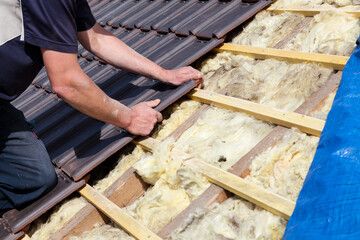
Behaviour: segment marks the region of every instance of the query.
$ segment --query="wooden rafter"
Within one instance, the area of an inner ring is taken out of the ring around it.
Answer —
[[[271,6],[266,10],[278,14],[285,12],[299,13],[300,14],[307,16],[313,16],[320,13],[320,12],[327,11],[332,11],[336,10],[337,11],[341,11],[352,15],[355,17],[360,17],[360,7],[350,6],[337,8],[333,6],[329,5],[307,5],[303,6],[293,6],[279,7],[279,8],[272,6]]]
[[[212,104],[218,107],[228,109],[233,111],[242,112],[251,115],[258,119],[266,121],[279,125],[287,127],[295,127],[304,132],[310,134],[317,136],[321,136],[320,135],[325,123],[325,121],[310,117],[300,114],[292,112],[285,111],[271,107],[256,103],[228,96],[223,95],[208,91],[199,89],[194,89],[187,95],[192,99],[204,103],[208,104]]]
[[[91,203],[98,209],[120,226],[127,232],[131,235],[136,239],[142,240],[149,239],[155,239],[159,240],[163,238],[161,238],[126,213],[114,203],[102,194],[95,190],[90,185],[86,184],[83,188],[79,190],[79,193]]]
[[[343,56],[331,55],[315,53],[310,53],[293,51],[283,50],[272,48],[265,48],[226,43],[224,43],[213,51],[220,52],[229,52],[233,54],[239,54],[248,56],[253,58],[260,59],[266,59],[273,58],[278,60],[291,62],[295,63],[308,62],[312,62],[317,63],[325,67],[329,67],[338,70],[343,70],[349,58],[350,57]]]

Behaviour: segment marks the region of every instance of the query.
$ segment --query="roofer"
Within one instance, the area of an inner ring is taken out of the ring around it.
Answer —
[[[52,88],[59,97],[76,109],[89,116],[121,127],[136,135],[146,135],[150,133],[156,123],[162,120],[162,115],[152,108],[159,104],[159,100],[141,103],[129,108],[108,96],[92,82],[79,66],[77,59],[77,45],[78,41],[88,50],[108,63],[120,68],[168,83],[178,85],[191,79],[197,79],[201,83],[203,75],[198,71],[190,67],[186,67],[174,70],[166,70],[137,53],[97,24],[90,10],[87,0],[21,0],[0,0],[0,66],[1,70],[0,77],[0,211],[15,208],[21,208],[50,190],[56,185],[56,175],[48,154],[43,144],[33,133],[25,120],[22,112],[14,108],[10,103],[26,89],[44,65],[46,69]]]

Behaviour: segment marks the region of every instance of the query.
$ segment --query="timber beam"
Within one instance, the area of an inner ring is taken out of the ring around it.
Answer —
[[[248,46],[240,45],[236,44],[224,43],[219,47],[213,50],[216,52],[223,52],[225,51],[234,54],[239,54],[251,57],[257,59],[266,59],[273,58],[278,60],[291,62],[294,63],[300,63],[304,62],[306,63],[311,62],[316,63],[322,66],[332,68],[336,70],[343,70],[349,58],[350,57],[343,56],[331,55],[315,53],[299,52],[295,51],[282,50],[273,48],[267,48]]]
[[[304,6],[293,6],[277,7],[271,6],[266,10],[276,14],[280,14],[284,12],[289,12],[301,14],[305,16],[309,16],[310,17],[318,14],[325,11],[339,11],[350,14],[357,18],[360,17],[360,7],[351,6],[343,7],[339,7],[339,8],[329,5],[306,5]]]
[[[215,184],[239,196],[276,215],[283,217],[288,220],[290,217],[295,207],[295,203],[285,198],[264,189],[235,175],[221,169],[205,162],[197,159],[192,159],[184,162],[184,165],[190,167],[194,170],[204,175],[210,182]]]
[[[279,125],[291,128],[291,127],[295,127],[304,132],[316,136],[320,136],[322,130],[325,124],[325,121],[314,118],[304,115],[293,112],[286,111],[278,109],[261,104],[256,103],[233,97],[227,96],[220,94],[208,91],[199,89],[194,89],[187,95],[193,100],[208,104],[212,104],[217,107],[239,112],[242,112],[252,116],[258,119],[273,123]]]
[[[146,227],[137,221],[125,212],[119,207],[102,194],[97,191],[89,185],[87,183],[84,187],[77,191],[85,198],[99,210],[102,212],[136,239],[141,240],[149,239],[160,240],[162,239]]]

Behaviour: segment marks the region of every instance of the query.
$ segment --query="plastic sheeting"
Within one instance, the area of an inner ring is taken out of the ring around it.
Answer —
[[[294,212],[289,221],[283,239],[360,239],[360,53],[359,38],[357,42],[357,47],[351,57],[344,70],[342,80],[324,129],[319,142],[318,148],[302,189],[299,196]]]

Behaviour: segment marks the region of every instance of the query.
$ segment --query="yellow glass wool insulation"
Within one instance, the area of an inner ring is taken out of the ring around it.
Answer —
[[[185,190],[180,188],[174,189],[169,186],[162,178],[156,182],[154,186],[149,189],[145,192],[144,196],[138,199],[130,206],[126,208],[130,215],[146,226],[154,232],[158,232],[159,231],[178,214],[186,208],[190,204],[190,200]]]
[[[233,70],[232,74],[236,80],[231,84],[226,87],[228,95],[256,102],[289,111],[294,111],[313,93],[323,86],[333,72],[332,69],[324,68],[314,63],[310,64],[304,63],[292,64],[272,59],[268,59],[266,60],[260,61],[255,64],[245,64]]]
[[[180,103],[181,104],[177,103],[173,105],[171,110],[172,114],[171,114],[170,118],[163,120],[161,124],[160,129],[157,133],[155,133],[153,137],[158,140],[162,140],[168,136],[180,125],[184,122],[199,108],[201,104],[198,102],[190,100],[184,100]]]
[[[209,60],[204,66],[205,69],[209,64],[211,64],[210,60],[215,61],[219,60],[219,56],[220,57],[226,56],[226,62],[223,58],[224,61],[220,63],[219,67],[215,71],[209,72],[205,74],[204,79],[203,88],[207,90],[215,92],[225,88],[229,83],[236,80],[237,76],[234,76],[232,69],[240,67],[245,64],[251,65],[255,64],[255,60],[251,58],[240,55],[235,55],[225,52],[217,54],[215,58]]]
[[[341,7],[351,5],[359,5],[360,3],[360,1],[358,0],[325,0],[325,3],[335,5]]]
[[[310,113],[310,116],[316,118],[323,120],[326,120],[328,114],[331,109],[336,93],[336,91],[330,93],[328,97],[325,99],[324,104],[322,104],[320,108]]]
[[[190,154],[194,157],[198,158],[224,169],[228,169],[259,142],[263,138],[270,132],[273,127],[266,123],[244,114],[218,108],[212,107],[202,115],[193,126],[183,133],[183,134],[175,144],[175,147],[186,153]]]
[[[85,232],[79,237],[75,237],[75,236],[70,237],[70,240],[134,240],[134,238],[130,236],[124,231],[118,227],[119,226],[109,224],[107,225],[102,225],[99,223],[94,225],[94,227],[91,231]]]
[[[306,18],[302,15],[298,14],[294,14],[286,12],[281,14],[274,14],[266,11],[262,11],[256,15],[254,20],[250,22],[248,26],[244,28],[242,32],[232,40],[232,43],[237,44],[254,46],[259,47],[273,47],[295,29],[299,23]]]
[[[261,186],[270,191],[280,195],[293,201],[296,201],[314,156],[318,144],[319,138],[314,136],[310,136],[303,133],[296,129],[290,129],[284,136],[282,140],[275,145],[254,158],[249,168],[251,173],[245,179],[256,184],[256,185]]]
[[[209,240],[225,240],[274,239],[281,239],[286,225],[286,221],[280,217],[274,215],[248,202],[233,196],[221,204],[216,203],[206,209],[200,209],[186,221],[183,227],[173,232],[171,235],[172,240],[204,239]]]
[[[57,231],[79,211],[88,203],[83,197],[77,197],[79,198],[74,198],[70,200],[66,200],[63,204],[59,205],[54,208],[53,212],[46,222],[42,222],[40,218],[35,221],[31,226],[30,230],[28,233],[32,240],[41,240],[48,239]]]
[[[234,55],[227,52],[223,52],[217,54],[211,58],[209,58],[203,61],[199,69],[202,73],[207,74],[209,78],[210,77],[212,73],[221,67],[224,67],[224,69],[229,70],[234,67],[236,67],[240,65],[244,62],[252,62],[255,60],[252,58],[240,55]]]
[[[272,59],[261,60],[263,61],[251,62],[243,62],[236,67],[230,69],[220,68],[209,78],[204,80],[204,89],[212,91],[217,91],[220,89],[226,88],[227,95],[244,99],[267,105],[289,111],[293,111],[298,107],[313,93],[326,83],[332,72],[331,69],[321,67],[316,64],[301,63],[293,64],[283,61],[279,61]]]
[[[150,153],[145,155],[135,164],[133,166],[144,181],[153,185],[161,178],[168,182],[174,182],[173,178],[174,178],[177,170],[181,167],[183,160],[190,156],[184,156],[184,159],[176,159],[172,158],[171,153],[172,148],[174,140],[170,138],[171,139],[167,139],[152,150],[152,154]]]
[[[191,200],[198,196],[209,186],[209,182],[200,174],[194,172],[189,168],[181,164],[192,156],[185,154],[180,155],[182,156],[172,154],[174,141],[171,137],[157,146],[152,152],[152,154],[149,153],[143,156],[141,160],[135,164],[133,166],[145,182],[155,185],[160,178],[164,183],[168,184],[170,188],[175,189],[180,188],[185,190]],[[178,149],[173,149],[180,152],[182,151]]]
[[[360,4],[360,0],[280,0],[276,1],[272,6],[272,7],[281,8],[281,7],[294,6],[314,5],[319,5],[328,4],[333,5],[337,7],[340,7],[352,5],[356,5]]]
[[[338,11],[329,11],[323,12],[314,16],[312,22],[310,23],[309,30],[303,31],[285,45],[283,49],[305,52],[313,52],[325,54],[339,55],[350,56],[356,45],[356,41],[360,32],[360,20],[348,14]]]
[[[104,178],[98,181],[93,187],[100,192],[104,191],[116,180],[126,171],[135,163],[139,160],[144,153],[145,153],[141,147],[137,146],[136,146],[132,153],[127,155],[122,155],[119,160],[117,166]]]

